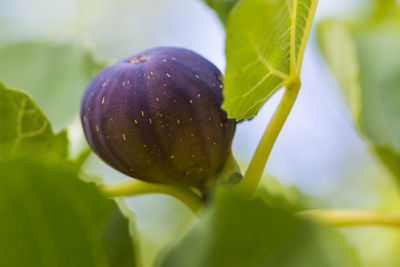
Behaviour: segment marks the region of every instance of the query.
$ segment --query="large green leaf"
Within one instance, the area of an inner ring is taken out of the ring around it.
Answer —
[[[207,4],[210,7],[215,10],[219,18],[222,22],[225,26],[226,25],[228,18],[229,15],[232,10],[239,1],[240,0],[204,0]]]
[[[289,82],[299,78],[302,60],[317,4],[317,0],[242,0],[229,16],[227,28],[226,49],[227,64],[225,81],[225,99],[223,107],[228,113],[229,117],[239,119],[249,119],[256,115],[263,103],[275,92]]]
[[[10,43],[0,45],[0,81],[9,86],[21,89],[29,93],[38,105],[49,118],[55,130],[57,131],[68,125],[79,112],[79,106],[81,95],[91,78],[100,67],[94,60],[91,54],[81,48],[66,44],[44,43]]]
[[[214,205],[188,234],[174,246],[166,251],[159,260],[159,266],[168,267],[184,267],[188,266],[195,267],[244,267],[268,266],[275,267],[317,267],[342,266],[354,267],[359,266],[358,260],[353,251],[346,243],[343,237],[333,230],[320,227],[309,222],[301,220],[288,212],[268,205],[263,199],[258,197],[250,201],[227,193],[219,195]]]
[[[0,164],[0,266],[15,267],[27,266],[36,267],[67,267],[114,266],[129,267],[136,266],[134,246],[129,231],[129,222],[121,213],[116,203],[103,197],[98,191],[94,184],[82,182],[78,177],[76,169],[66,164],[59,166],[44,164],[43,162],[19,159]]]
[[[400,181],[400,173],[399,169],[400,163],[400,104],[400,52],[400,8],[391,0],[391,8],[387,8],[387,5],[379,5],[377,11],[369,14],[360,22],[346,23],[338,19],[327,20],[319,24],[318,31],[318,39],[322,54],[344,93],[351,109],[357,125],[361,133],[365,136],[384,163]]]
[[[65,159],[68,153],[68,144],[66,132],[62,132],[57,135],[53,134],[49,121],[30,98],[23,92],[6,88],[3,84],[0,83],[0,161],[15,157],[25,156],[42,157],[48,161],[55,161]]]

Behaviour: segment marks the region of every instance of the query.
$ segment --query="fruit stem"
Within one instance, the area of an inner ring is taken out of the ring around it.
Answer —
[[[263,172],[269,156],[275,142],[291,110],[297,97],[301,85],[299,77],[291,78],[285,83],[285,91],[280,103],[276,110],[265,131],[251,160],[242,182],[238,185],[238,189],[250,197],[254,193],[262,177]]]
[[[174,197],[182,202],[195,213],[198,214],[201,210],[203,206],[203,202],[201,198],[189,189],[181,187],[171,185],[155,184],[145,182],[137,180],[128,181],[109,185],[103,185],[100,190],[108,197],[129,196],[133,196],[149,194],[165,194]]]
[[[388,214],[381,212],[376,211],[360,210],[311,210],[303,211],[296,214],[301,217],[310,219],[316,222],[321,223],[325,225],[338,227],[361,226],[374,225],[378,225],[400,227],[400,215],[394,215]]]

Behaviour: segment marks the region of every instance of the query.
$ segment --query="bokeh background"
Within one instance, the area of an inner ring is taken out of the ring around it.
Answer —
[[[283,185],[297,187],[302,193],[312,196],[315,201],[309,204],[314,207],[361,208],[400,212],[400,198],[393,180],[356,131],[349,111],[335,81],[324,64],[316,44],[315,35],[312,34],[305,54],[302,73],[302,88],[295,106],[276,143],[267,166],[265,180],[275,178]],[[224,30],[216,15],[201,0],[0,0],[0,44],[12,42],[44,41],[81,46],[93,52],[98,61],[110,63],[154,46],[181,46],[197,51],[216,64],[223,71],[225,66],[224,47]],[[126,198],[126,202],[135,213],[144,264],[149,266],[159,250],[178,235],[184,233],[196,219],[187,208],[177,201],[166,196],[150,196]],[[341,229],[341,231],[355,247],[364,266],[372,267],[385,266],[400,266],[400,256],[397,251],[400,246],[399,230],[374,227]],[[262,109],[257,117],[250,121],[239,123],[233,146],[234,153],[244,170],[281,96],[279,91]],[[371,2],[366,0],[320,0],[316,16],[316,21],[332,16],[351,17],[368,9]],[[128,178],[106,166],[95,156],[91,156],[85,167],[87,175],[104,177],[107,183],[114,183]],[[78,116],[68,125],[72,157],[86,146]],[[58,132],[62,127],[55,127]]]

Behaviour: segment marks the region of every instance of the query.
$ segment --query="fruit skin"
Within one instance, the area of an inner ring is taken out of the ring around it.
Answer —
[[[202,189],[217,176],[229,154],[236,125],[235,120],[228,119],[226,114],[221,108],[223,99],[221,73],[216,66],[195,52],[182,48],[160,47],[145,51],[116,63],[97,74],[87,87],[81,103],[81,119],[87,141],[97,155],[114,168],[132,177],[150,182],[192,186]]]

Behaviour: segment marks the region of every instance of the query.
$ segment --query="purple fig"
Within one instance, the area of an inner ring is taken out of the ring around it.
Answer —
[[[161,47],[148,50],[123,60],[105,69],[95,76],[86,88],[81,105],[81,120],[88,143],[97,155],[114,168],[132,177],[150,182],[191,186],[203,189],[206,184],[215,180],[230,155],[231,145],[235,130],[236,122],[227,118],[227,114],[221,109],[223,88],[221,74],[217,67],[197,53],[186,49],[170,47]]]

